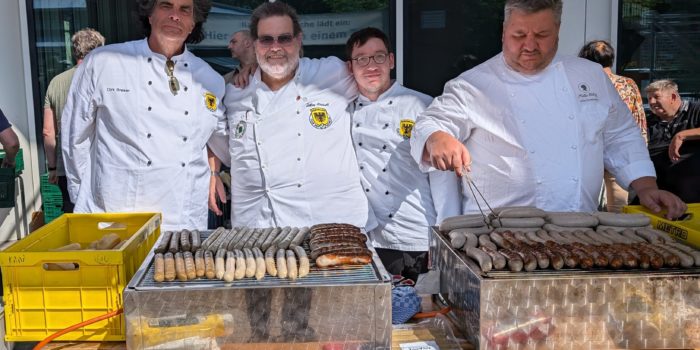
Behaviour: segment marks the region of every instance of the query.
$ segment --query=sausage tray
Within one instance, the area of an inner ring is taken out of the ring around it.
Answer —
[[[440,270],[440,297],[452,310],[450,316],[469,341],[480,349],[548,349],[689,348],[700,347],[700,268],[645,270],[582,270],[578,269],[540,270],[529,272],[491,271],[484,274],[476,263],[461,251],[451,248],[449,238],[433,228],[430,240],[431,269]]]
[[[124,310],[127,326],[127,347],[131,349],[159,349],[180,348],[197,349],[258,347],[262,344],[286,347],[319,348],[328,343],[339,348],[388,349],[391,345],[391,278],[373,251],[373,262],[366,265],[320,269],[312,265],[309,275],[294,281],[267,276],[260,280],[249,278],[228,282],[217,280],[198,279],[185,282],[154,282],[153,252],[151,252],[124,291]],[[295,319],[306,316],[308,320],[308,328]],[[201,236],[203,241],[212,231],[204,231]],[[269,316],[266,322],[261,315],[265,313]]]

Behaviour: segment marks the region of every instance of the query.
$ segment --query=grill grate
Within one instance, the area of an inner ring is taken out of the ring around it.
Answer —
[[[200,278],[184,282],[179,281],[165,282],[155,282],[153,278],[154,272],[154,266],[153,255],[149,255],[150,259],[147,270],[135,286],[135,290],[158,290],[178,288],[196,288],[196,289],[217,287],[250,288],[288,287],[303,287],[337,285],[350,285],[383,282],[374,261],[366,265],[353,265],[329,268],[318,268],[311,262],[309,275],[294,281],[267,275],[258,281],[252,277],[230,282]],[[201,241],[207,238],[212,231],[201,232]],[[309,255],[308,243],[304,242],[303,246]]]

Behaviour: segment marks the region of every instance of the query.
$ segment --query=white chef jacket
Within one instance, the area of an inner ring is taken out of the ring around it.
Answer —
[[[207,229],[207,208],[210,173],[207,159],[206,142],[215,131],[225,133],[226,121],[220,101],[224,93],[224,79],[206,63],[186,50],[171,59],[176,63],[174,73],[181,87],[175,97],[170,91],[165,66],[166,56],[151,52],[146,39],[106,46],[93,50],[78,68],[73,80],[64,112],[62,150],[64,154],[69,191],[77,212],[163,212],[163,230],[196,229]]]
[[[426,139],[434,132],[440,130],[447,132],[464,143],[472,157],[472,178],[492,207],[515,205],[534,205],[546,211],[596,211],[604,167],[614,174],[621,186],[627,188],[632,180],[645,176],[655,176],[654,168],[638,129],[635,125],[628,109],[599,65],[581,58],[557,55],[544,71],[531,76],[521,74],[508,67],[501,53],[484,63],[462,74],[445,85],[444,93],[436,99],[417,120],[411,144],[413,158],[420,162]],[[470,194],[465,194],[464,212],[477,212],[478,208]],[[428,169],[428,164],[422,163],[424,169]]]
[[[369,208],[361,186],[357,161],[351,140],[349,103],[357,96],[357,89],[345,63],[334,57],[320,59],[301,58],[294,78],[278,91],[272,91],[261,81],[259,68],[248,86],[243,89],[228,84],[225,100],[229,125],[229,154],[222,154],[220,146],[212,144],[212,150],[225,164],[230,157],[232,202],[231,221],[234,226],[264,227],[273,226],[305,226],[327,222],[347,223],[362,227],[367,225]]]
[[[406,251],[427,251],[429,247],[429,236],[430,228],[445,217],[461,214],[461,202],[458,178],[450,171],[432,171],[428,173],[421,172],[417,164],[410,154],[409,138],[416,118],[433,99],[429,96],[404,87],[395,82],[375,101],[371,101],[361,94],[354,104],[352,133],[359,164],[362,183],[371,208],[378,222],[378,227],[370,232],[370,239],[374,247]]]

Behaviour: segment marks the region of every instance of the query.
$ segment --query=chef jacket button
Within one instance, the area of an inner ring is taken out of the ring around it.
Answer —
[[[297,161],[301,161],[301,158],[299,157],[298,156]]]
[[[530,150],[530,153],[533,154],[535,153],[535,150]]]
[[[363,103],[359,103],[359,106],[363,106]]]
[[[148,85],[152,85],[152,81],[148,81]]]
[[[187,115],[190,113],[187,111],[185,111],[184,114]]]
[[[387,103],[390,105],[394,102],[391,100]]]
[[[181,166],[184,167],[185,167],[186,164],[183,162],[181,162]]]
[[[366,188],[368,189],[365,189],[366,192],[370,192],[370,189]]]
[[[389,193],[391,192],[387,191],[386,190],[385,195],[389,195]]]
[[[147,166],[150,166],[152,163],[152,161],[150,160],[148,161],[147,162]]]
[[[147,111],[151,111],[152,109],[153,108],[149,106],[147,109],[149,110]]]
[[[386,172],[386,168],[385,168],[381,170],[383,171],[381,172]]]
[[[184,91],[187,91],[188,89],[188,87],[184,87]]]
[[[574,178],[572,179],[574,182],[578,182],[578,178]]]
[[[298,188],[302,187],[302,185],[303,184],[299,183],[297,185]]]
[[[567,117],[571,120],[575,119],[574,118],[574,115],[570,115]]]
[[[300,110],[299,112],[297,109],[296,114],[300,114]]]
[[[571,148],[575,150],[577,149],[577,146],[576,145],[572,145]]]
[[[267,187],[265,190],[266,193],[269,193],[270,191],[269,187],[268,189]]]
[[[360,142],[359,141],[358,146],[362,146],[363,144],[364,143]]]
[[[185,62],[184,67],[188,67],[188,63],[186,63]]]
[[[298,95],[296,97],[297,102],[298,101],[302,98]]]
[[[390,213],[388,216],[390,218],[394,217],[392,216],[394,215]]]
[[[263,169],[267,168],[266,167],[266,165],[264,164],[260,167]]]
[[[388,125],[390,124],[386,123],[384,124],[384,128],[386,128],[390,126]]]
[[[258,146],[262,145],[262,142],[258,141],[257,144]]]
[[[360,123],[356,123],[356,127],[360,127]]]
[[[302,136],[302,134],[300,133],[298,133],[298,136]]]
[[[151,138],[152,134],[151,136],[151,133],[148,133],[147,136],[147,138]]]
[[[360,170],[363,170],[364,168],[364,166],[360,166]]]
[[[147,60],[149,62],[153,61],[151,60],[153,59],[149,57]]]
[[[187,137],[183,137],[183,142],[186,142],[187,141]]]
[[[387,145],[383,145],[382,149],[386,149],[387,147]]]
[[[541,184],[543,182],[541,180],[537,180],[537,184]]]

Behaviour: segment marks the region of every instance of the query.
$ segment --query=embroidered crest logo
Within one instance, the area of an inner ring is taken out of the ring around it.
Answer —
[[[399,135],[403,137],[403,138],[407,140],[410,139],[415,122],[412,120],[408,119],[404,119],[400,121],[400,125],[398,131]]]
[[[236,138],[240,138],[245,134],[247,125],[245,121],[242,120],[237,123],[234,133],[234,137]]]
[[[205,95],[205,105],[208,110],[212,112],[216,111],[217,107],[217,99],[215,95],[210,92],[206,92]]]
[[[316,107],[310,109],[310,115],[309,119],[312,126],[318,129],[324,129],[330,126],[332,122],[332,120],[325,108]]]

